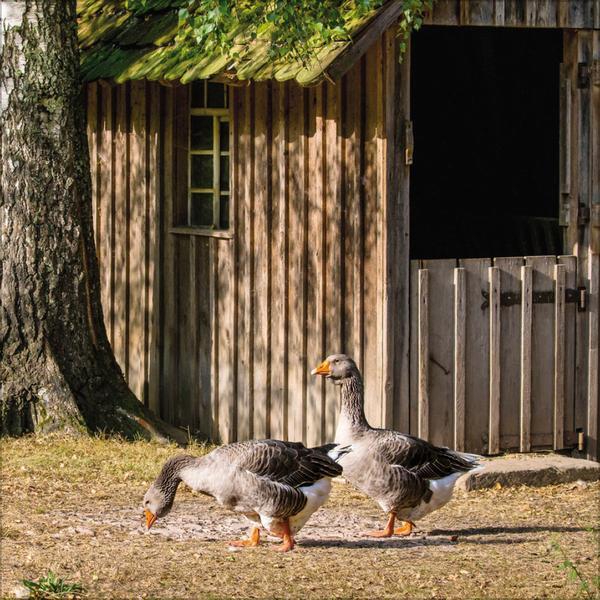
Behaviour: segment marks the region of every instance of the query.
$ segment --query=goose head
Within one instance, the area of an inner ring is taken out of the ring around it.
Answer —
[[[159,475],[150,487],[144,496],[143,501],[143,506],[147,529],[150,529],[157,519],[166,516],[171,510],[177,489],[181,481],[180,472],[194,460],[191,456],[182,455],[170,458],[164,465]]]
[[[332,380],[334,384],[340,384],[343,380],[360,375],[358,368],[352,358],[344,354],[334,354],[329,356],[318,366],[312,370],[311,374],[316,375],[320,375]]]

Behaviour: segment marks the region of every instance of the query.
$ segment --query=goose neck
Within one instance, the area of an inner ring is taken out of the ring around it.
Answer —
[[[369,427],[364,411],[364,398],[362,378],[356,374],[341,381],[341,392],[342,420],[346,426],[355,429],[364,429]]]

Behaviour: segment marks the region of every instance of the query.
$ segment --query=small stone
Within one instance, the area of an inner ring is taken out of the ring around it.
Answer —
[[[449,538],[451,542],[458,542],[458,535],[451,535],[453,536],[449,536],[451,537]]]
[[[27,599],[31,597],[31,593],[30,590],[25,587],[21,585],[17,585],[13,590],[13,594],[15,598],[22,599]]]

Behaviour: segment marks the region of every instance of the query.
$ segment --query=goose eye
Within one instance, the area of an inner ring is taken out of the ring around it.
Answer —
[[[340,362],[339,358],[338,360],[337,358],[334,362],[337,364],[341,363]]]

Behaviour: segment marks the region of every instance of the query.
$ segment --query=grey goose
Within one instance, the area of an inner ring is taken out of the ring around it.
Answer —
[[[277,549],[287,551],[294,548],[294,537],[315,511],[325,503],[330,494],[331,478],[342,474],[342,467],[335,461],[350,449],[335,449],[331,458],[326,454],[335,444],[310,449],[299,443],[268,439],[239,442],[222,446],[203,456],[179,455],[167,460],[158,476],[146,493],[143,499],[147,530],[157,519],[170,513],[178,486],[182,481],[192,489],[215,498],[218,503],[247,517],[253,524],[249,539],[233,541],[230,545],[243,547],[259,545],[261,526],[284,541]]]
[[[438,447],[422,439],[396,431],[371,427],[365,417],[362,376],[354,361],[345,354],[334,354],[324,360],[311,374],[325,376],[341,388],[341,411],[334,442],[343,446],[352,445],[352,452],[340,457],[344,477],[357,488],[375,500],[389,516],[385,530],[366,532],[371,537],[389,537],[394,534],[407,535],[411,533],[415,522],[448,502],[452,495],[456,481],[464,472],[479,468],[478,456],[454,451],[444,447]],[[394,528],[396,518],[405,522],[400,528]]]

